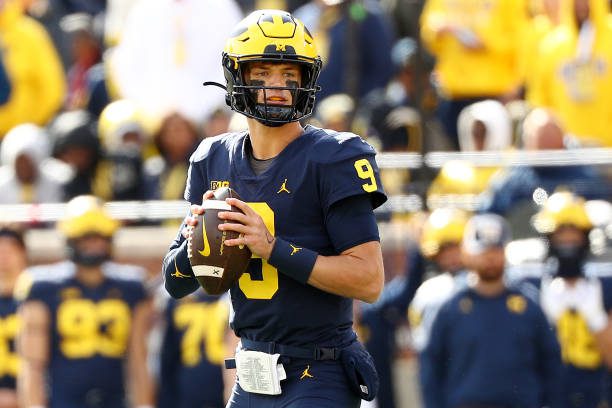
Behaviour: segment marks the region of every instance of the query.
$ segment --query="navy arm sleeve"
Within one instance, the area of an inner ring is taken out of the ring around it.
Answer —
[[[187,254],[187,241],[181,232],[185,226],[185,223],[181,223],[177,236],[170,246],[168,253],[164,256],[162,267],[165,288],[173,298],[181,298],[195,291],[199,285],[193,273]]]
[[[442,408],[445,406],[444,401],[444,383],[445,373],[444,368],[447,364],[446,351],[446,338],[449,334],[445,328],[448,318],[448,302],[439,312],[434,321],[431,332],[429,341],[419,359],[420,363],[420,378],[424,408]]]
[[[375,217],[373,211],[370,197],[364,194],[361,194],[343,199],[333,204],[328,212],[326,216],[326,228],[336,251],[340,253],[350,248],[367,242],[380,240]]]

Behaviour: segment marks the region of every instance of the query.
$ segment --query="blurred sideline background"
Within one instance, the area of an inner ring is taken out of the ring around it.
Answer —
[[[418,250],[421,228],[429,212],[437,208],[461,208],[471,212],[496,212],[510,221],[516,241],[506,250],[511,264],[539,261],[545,252],[530,219],[553,192],[565,189],[585,198],[593,221],[592,246],[599,262],[611,261],[612,213],[609,203],[612,198],[612,18],[608,0],[497,0],[493,1],[373,0],[5,0],[0,1],[0,223],[16,223],[25,229],[30,263],[37,264],[64,259],[65,241],[53,227],[70,197],[91,193],[107,201],[107,209],[124,224],[115,237],[115,255],[119,261],[140,264],[148,270],[151,288],[159,285],[161,260],[188,208],[182,199],[189,156],[202,138],[246,127],[244,118],[229,111],[221,90],[202,87],[204,81],[223,81],[220,63],[223,44],[234,24],[255,8],[279,8],[293,12],[313,32],[324,63],[312,125],[357,133],[378,149],[377,159],[390,201],[377,212],[385,259],[386,280],[410,276],[406,258]],[[393,320],[396,407],[418,407],[417,370],[406,315]],[[587,37],[569,29],[577,17],[576,2],[588,6],[593,29]],[[428,264],[427,277],[436,270]]]

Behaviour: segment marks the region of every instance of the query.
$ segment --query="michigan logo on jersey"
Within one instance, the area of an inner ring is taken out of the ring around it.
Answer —
[[[215,190],[222,187],[229,187],[229,181],[223,180],[211,180],[210,185],[211,186],[210,188],[211,190]]]
[[[506,303],[508,310],[512,312],[517,314],[521,314],[525,312],[527,305],[526,299],[519,295],[512,295],[507,298]]]

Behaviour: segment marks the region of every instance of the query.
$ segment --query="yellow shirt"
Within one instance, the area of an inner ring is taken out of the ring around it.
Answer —
[[[421,36],[425,45],[437,59],[435,70],[442,90],[449,98],[457,98],[501,95],[515,90],[521,84],[521,68],[518,61],[521,36],[527,21],[527,15],[524,0],[457,0],[453,1],[437,0],[428,0],[421,17]],[[438,33],[439,28],[448,24],[461,27],[476,35],[483,44],[483,49],[471,50],[464,46],[457,36],[449,33]]]
[[[567,132],[577,137],[586,144],[596,144],[611,147],[612,143],[612,21],[608,15],[607,0],[590,0],[592,27],[594,31],[592,40],[580,43],[579,38],[580,33],[572,18],[573,8],[573,0],[569,0],[562,17],[562,23],[544,38],[540,49],[536,77],[532,90],[527,97],[533,105],[551,108],[561,119]]]
[[[12,88],[9,101],[5,104],[0,106],[0,139],[12,128],[21,123],[33,123],[39,125],[45,125],[60,108],[63,102],[66,87],[63,68],[53,44],[45,30],[40,24],[30,17],[23,15],[19,1],[13,0],[6,0],[3,7],[0,11],[0,35],[3,51],[2,56]]]

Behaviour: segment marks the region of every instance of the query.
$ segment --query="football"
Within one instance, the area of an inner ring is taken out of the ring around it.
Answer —
[[[214,191],[214,198],[203,202],[205,213],[197,216],[198,224],[192,228],[188,245],[188,256],[195,276],[204,291],[211,295],[219,295],[229,290],[246,270],[251,258],[251,252],[247,246],[234,246],[230,247],[224,245],[225,240],[237,238],[239,234],[232,231],[219,231],[218,226],[225,221],[218,218],[218,213],[222,211],[229,211],[242,212],[237,208],[229,205],[225,202],[226,198],[240,198],[236,192],[228,187],[222,187]]]

